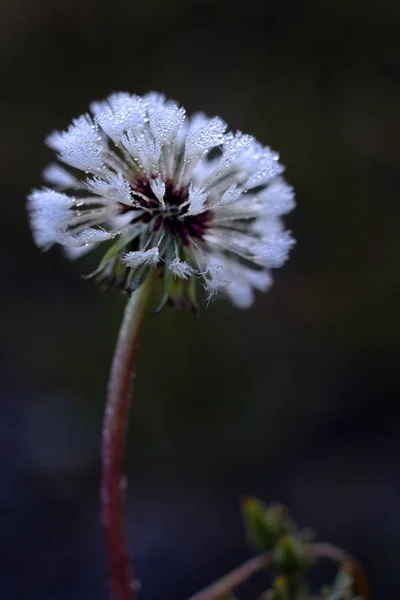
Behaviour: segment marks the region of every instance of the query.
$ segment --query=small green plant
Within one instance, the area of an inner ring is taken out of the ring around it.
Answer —
[[[239,597],[234,595],[236,589],[258,571],[265,571],[271,582],[268,587],[257,600],[367,600],[369,596],[368,584],[362,569],[356,560],[338,547],[325,543],[316,543],[310,530],[300,530],[290,517],[286,508],[276,503],[267,506],[255,498],[248,498],[242,504],[242,509],[248,541],[259,554],[225,576],[201,592],[192,596],[191,600],[239,600]],[[315,593],[311,591],[308,581],[309,572],[322,557],[335,561],[339,566],[338,572],[332,584]]]

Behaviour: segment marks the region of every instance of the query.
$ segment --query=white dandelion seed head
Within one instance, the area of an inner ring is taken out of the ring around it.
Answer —
[[[266,291],[272,283],[270,269],[280,267],[286,260],[294,241],[280,218],[294,208],[294,192],[282,177],[283,168],[277,153],[257,142],[250,134],[228,132],[226,123],[218,117],[210,118],[201,113],[190,116],[176,103],[157,93],[149,93],[142,97],[124,92],[110,94],[106,100],[92,103],[90,113],[75,119],[66,131],[51,133],[46,143],[57,152],[59,161],[65,165],[51,164],[44,172],[45,179],[54,189],[35,190],[29,197],[28,206],[34,239],[44,250],[56,243],[61,243],[70,259],[107,242],[106,254],[93,275],[102,283],[131,293],[154,268],[169,281],[174,281],[174,294],[181,293],[184,298],[192,297],[188,287],[193,278],[202,282],[210,301],[222,290],[237,306],[245,308],[253,302],[254,290]],[[67,167],[77,170],[73,173]]]

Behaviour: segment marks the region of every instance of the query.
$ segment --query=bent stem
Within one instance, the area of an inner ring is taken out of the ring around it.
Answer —
[[[198,593],[190,597],[189,600],[225,600],[238,587],[246,581],[257,572],[269,567],[273,562],[273,555],[268,553],[259,555],[247,561]],[[349,554],[336,546],[326,543],[319,543],[313,545],[310,549],[311,555],[317,558],[327,558],[342,565],[349,570],[354,579],[355,586],[362,600],[370,600],[370,594],[368,582],[364,573],[359,563]]]
[[[137,600],[138,593],[130,563],[125,522],[125,494],[126,482],[123,471],[124,449],[132,388],[141,327],[151,285],[149,276],[139,289],[132,293],[127,303],[115,350],[109,381],[102,437],[101,517],[105,535],[109,578],[110,600]]]
[[[262,554],[250,559],[215,582],[189,598],[189,600],[224,600],[239,586],[257,572],[269,566],[272,561],[272,555],[268,554]]]
[[[355,587],[363,600],[369,600],[370,596],[370,591],[368,581],[362,567],[358,561],[344,550],[328,543],[316,543],[313,547],[313,555],[318,558],[326,558],[340,564],[348,570],[353,578]]]

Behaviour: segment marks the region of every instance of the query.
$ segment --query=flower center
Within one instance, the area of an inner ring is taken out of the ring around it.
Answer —
[[[187,187],[176,189],[172,181],[168,181],[165,186],[165,193],[162,202],[157,198],[152,189],[148,180],[144,180],[139,182],[135,181],[134,186],[132,184],[132,196],[137,204],[141,206],[144,211],[140,218],[141,222],[148,223],[153,222],[154,231],[162,228],[173,237],[180,238],[182,244],[188,246],[191,238],[201,239],[210,225],[212,218],[212,211],[208,210],[197,215],[188,215],[188,199],[189,195]],[[139,197],[135,192],[141,193]]]

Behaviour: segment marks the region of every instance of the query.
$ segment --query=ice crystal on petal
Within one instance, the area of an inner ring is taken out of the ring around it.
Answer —
[[[229,285],[230,281],[224,278],[224,273],[225,269],[224,265],[217,261],[219,260],[211,257],[210,261],[208,265],[204,274],[206,283],[205,282],[205,287],[207,294],[207,299],[209,303],[214,300],[218,292],[228,285]]]
[[[189,132],[186,139],[185,150],[185,158],[189,161],[202,158],[208,151],[222,143],[223,134],[226,129],[226,124],[220,118],[216,117],[206,121],[201,126],[190,131]]]
[[[166,187],[164,181],[159,177],[150,182],[150,186],[154,194],[160,202],[162,202],[165,194]]]
[[[28,198],[28,204],[35,241],[37,245],[43,248],[48,247],[56,242],[57,232],[65,229],[68,222],[69,212],[74,203],[74,199],[64,194],[48,189],[42,190],[34,190]]]
[[[254,153],[243,157],[242,166],[246,168],[250,174],[245,184],[245,189],[250,189],[268,183],[274,177],[282,173],[283,169],[279,162],[279,155],[267,147],[263,148],[261,145],[257,144]]]
[[[289,213],[293,209],[295,205],[293,188],[286,183],[281,177],[277,177],[273,182],[258,195],[262,202],[262,214],[265,215],[279,215],[278,216]]]
[[[56,242],[63,246],[71,259],[106,242],[104,257],[92,275],[106,286],[120,288],[129,294],[139,286],[153,267],[165,282],[164,305],[169,298],[174,304],[196,306],[194,291],[196,280],[202,282],[210,302],[220,290],[225,292],[235,305],[244,308],[253,302],[254,290],[267,291],[272,281],[270,270],[283,265],[294,242],[280,218],[294,207],[294,192],[281,175],[283,171],[278,154],[243,132],[230,133],[222,119],[198,113],[190,117],[177,103],[153,92],[141,97],[121,91],[91,105],[91,113],[75,119],[66,131],[51,133],[46,142],[57,152],[60,162],[81,172],[75,173],[57,164],[51,164],[44,172],[45,180],[56,189],[34,190],[28,198],[28,206],[35,242],[45,250]]]
[[[146,112],[146,105],[141,98],[124,92],[111,94],[107,101],[99,102],[94,102],[91,106],[96,121],[107,135],[118,145],[122,134],[125,130],[141,131],[144,125]]]
[[[123,258],[123,263],[127,266],[131,268],[135,268],[141,265],[147,265],[154,266],[160,261],[160,257],[158,247],[155,247],[145,251],[133,251],[126,254]]]
[[[57,241],[60,243],[78,247],[103,242],[111,238],[115,235],[102,229],[87,228],[74,235],[60,231],[57,236]]]
[[[124,178],[121,173],[114,174],[112,173],[108,173],[106,180],[96,176],[86,181],[86,187],[95,194],[102,197],[129,205],[132,205],[131,189],[129,183]]]
[[[188,215],[197,215],[205,211],[206,207],[207,193],[202,190],[191,185],[189,189],[189,204]]]
[[[173,275],[182,279],[186,279],[195,272],[195,269],[186,262],[182,261],[178,258],[175,258],[169,265],[169,269],[173,274]]]
[[[167,142],[170,142],[174,140],[183,124],[185,117],[185,110],[174,105],[164,108],[161,104],[160,106],[149,111],[149,120],[154,138],[162,145]]]
[[[220,200],[218,201],[217,205],[223,205],[228,204],[237,200],[242,196],[243,192],[244,191],[235,184],[232,184],[222,195]]]
[[[101,137],[97,127],[89,115],[84,115],[75,120],[66,132],[53,132],[47,139],[48,145],[59,152],[59,158],[64,162],[83,171],[100,169],[103,165],[102,155],[103,147]]]
[[[230,134],[225,137],[223,148],[223,152],[219,167],[220,170],[225,171],[231,168],[238,162],[240,158],[244,156],[254,143],[254,137],[249,135],[238,132],[234,135]]]

